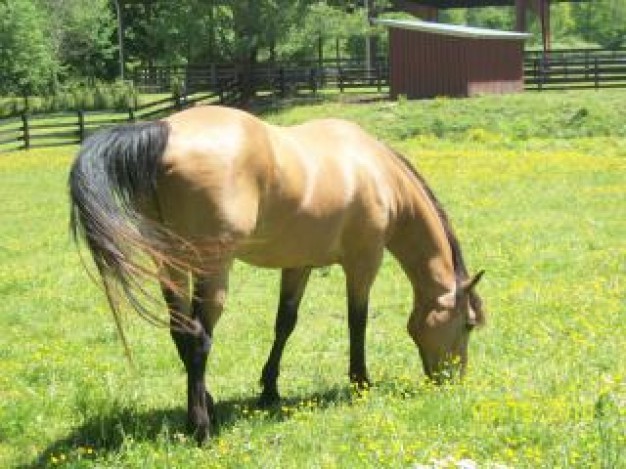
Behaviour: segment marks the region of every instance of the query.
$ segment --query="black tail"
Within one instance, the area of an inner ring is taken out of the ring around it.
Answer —
[[[118,327],[121,331],[117,306],[111,287],[120,286],[123,294],[140,314],[153,322],[163,322],[141,305],[147,294],[138,281],[147,276],[156,277],[157,273],[146,267],[138,253],[147,253],[158,262],[173,263],[168,233],[154,220],[150,220],[141,213],[138,207],[158,207],[156,200],[156,186],[161,167],[160,163],[169,138],[169,126],[163,120],[117,127],[96,133],[85,141],[71,169],[69,180],[71,204],[71,229],[77,243],[80,237],[85,240],[100,274]]]

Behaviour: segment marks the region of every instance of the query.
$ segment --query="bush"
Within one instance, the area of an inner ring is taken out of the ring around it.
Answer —
[[[0,118],[11,117],[26,112],[33,113],[59,112],[83,110],[89,111],[102,110],[126,110],[130,107],[135,107],[137,102],[137,92],[131,84],[119,82],[113,84],[99,83],[94,86],[80,83],[66,86],[62,91],[52,95],[21,97],[16,96],[0,98]]]

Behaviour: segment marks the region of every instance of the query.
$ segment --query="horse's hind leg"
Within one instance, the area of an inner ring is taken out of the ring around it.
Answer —
[[[162,269],[160,275],[165,279],[161,281],[161,290],[169,311],[170,319],[170,332],[177,349],[181,361],[185,364],[187,353],[184,338],[178,331],[181,327],[184,319],[190,317],[189,280],[189,274],[185,272],[179,271],[172,269]]]
[[[168,281],[161,281],[161,290],[169,311],[170,317],[170,333],[175,346],[189,378],[191,370],[194,368],[192,363],[194,352],[194,334],[189,332],[191,328],[199,329],[193,319],[193,315],[192,310],[195,306],[190,299],[189,282],[190,284],[190,275],[186,272],[180,271],[173,269],[164,269],[163,275]],[[191,395],[189,392],[189,381],[188,384],[188,426],[190,431],[195,431],[197,424],[197,418],[192,418],[191,410]]]
[[[277,387],[277,381],[282,354],[287,341],[295,327],[297,320],[297,313],[311,270],[310,268],[282,269],[279,304],[275,326],[275,338],[270,353],[262,371],[261,382],[263,389],[260,398],[260,405],[265,406],[278,402],[280,398]]]
[[[226,296],[228,270],[226,269],[210,276],[200,276],[195,279],[190,315],[182,320],[175,314],[171,314],[172,328],[172,336],[187,373],[188,409],[188,423],[190,431],[194,432],[198,443],[202,443],[208,435],[209,427],[213,401],[205,386],[205,375],[206,363],[211,345],[213,327],[221,314]],[[170,289],[164,288],[164,293],[171,313],[179,313],[184,302],[179,290],[178,295]]]

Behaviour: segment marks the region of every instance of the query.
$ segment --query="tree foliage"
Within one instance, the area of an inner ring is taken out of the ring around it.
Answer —
[[[316,59],[335,57],[364,57],[366,37],[374,38],[372,54],[383,51],[387,31],[370,27],[367,15],[380,13],[393,2],[386,0],[246,0],[90,0],[88,6],[84,0],[0,0],[0,92],[37,92],[53,89],[57,83],[89,77],[108,80],[118,76],[118,30],[115,4],[120,6],[125,67],[131,70],[138,65],[202,65],[224,62],[237,64],[243,72],[249,71],[257,61]],[[598,44],[609,48],[626,45],[626,2],[622,0],[596,0],[574,3],[561,2],[552,5],[553,43],[567,45]],[[440,21],[512,30],[516,11],[511,7],[486,8],[445,10],[440,13]],[[539,25],[536,19],[529,22],[530,31],[535,33],[535,43],[539,43]]]
[[[578,31],[583,38],[590,42],[596,42],[605,47],[610,48],[616,48],[626,45],[626,2],[623,0],[596,0],[593,2],[576,4],[572,6],[572,14],[578,26]]]
[[[67,74],[71,76],[83,76],[106,75],[116,49],[112,40],[115,30],[115,20],[108,0],[91,0],[87,9],[84,0],[39,0],[40,6],[46,16],[45,33],[57,59],[66,67]]]
[[[362,38],[370,30],[364,10],[358,8],[346,9],[333,7],[324,2],[316,2],[311,5],[301,23],[291,25],[288,32],[287,40],[279,48],[281,57],[286,59],[317,58],[326,56],[345,55],[351,55],[349,40],[353,38]]]
[[[588,0],[590,1],[569,3],[565,2],[551,4],[551,26],[552,36],[555,43],[568,46],[585,45],[597,45],[609,48],[616,48],[626,45],[626,1],[622,0]],[[469,9],[454,9],[445,11],[440,14],[440,18],[443,22],[447,22],[503,29],[513,29],[515,22],[515,10],[511,7],[488,7]],[[536,15],[530,15],[529,30],[533,35],[533,43],[540,43],[540,25]]]
[[[46,18],[43,11],[34,3],[28,0],[4,0],[0,5],[0,93],[20,93],[24,94],[44,91],[49,85],[60,66],[60,62],[54,53],[54,49],[46,34]]]

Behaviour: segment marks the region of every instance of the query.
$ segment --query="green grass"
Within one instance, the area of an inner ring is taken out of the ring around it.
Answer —
[[[129,314],[128,333],[136,360],[135,370],[127,365],[101,291],[85,275],[68,233],[66,177],[75,148],[13,153],[0,157],[0,331],[0,466],[140,467],[411,467],[416,464],[453,466],[462,459],[471,459],[483,467],[625,467],[626,459],[625,265],[626,132],[620,110],[626,100],[625,92],[591,92],[353,105],[339,103],[297,107],[267,115],[274,122],[291,123],[327,114],[354,119],[410,156],[445,204],[461,239],[470,270],[487,269],[480,290],[489,312],[488,325],[471,338],[469,378],[461,385],[438,388],[424,384],[418,355],[404,328],[412,300],[401,270],[387,257],[374,287],[368,335],[368,361],[375,386],[360,398],[352,395],[347,383],[347,324],[342,274],[337,268],[315,272],[305,296],[299,322],[285,353],[280,384],[285,401],[282,409],[265,413],[255,408],[260,370],[271,345],[278,273],[237,264],[232,275],[230,296],[209,362],[208,383],[218,402],[218,420],[212,441],[199,450],[184,432],[185,376],[166,330],[152,328]],[[586,108],[580,120],[571,118]]]

